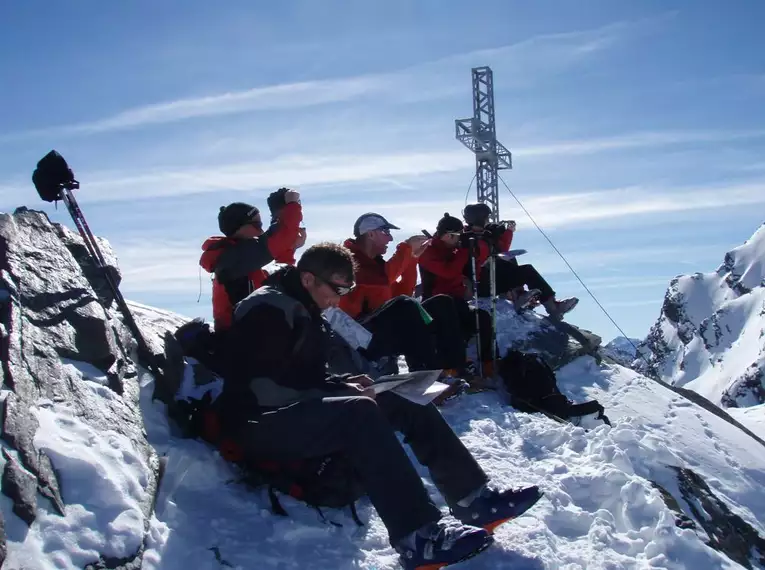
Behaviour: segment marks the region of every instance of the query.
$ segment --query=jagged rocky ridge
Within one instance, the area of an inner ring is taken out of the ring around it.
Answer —
[[[665,296],[660,316],[641,345],[641,351],[648,355],[647,360],[637,359],[632,365],[640,372],[673,385],[694,390],[715,404],[727,408],[746,407],[765,403],[765,385],[763,378],[765,367],[765,225],[762,225],[746,243],[726,253],[723,263],[715,272],[678,276],[671,281]]]

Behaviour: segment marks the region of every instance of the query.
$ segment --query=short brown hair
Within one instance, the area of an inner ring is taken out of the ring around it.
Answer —
[[[299,271],[311,273],[320,277],[329,278],[333,275],[341,275],[350,282],[354,281],[354,275],[356,267],[356,263],[350,250],[342,245],[330,242],[323,242],[312,246],[303,253],[296,266]]]

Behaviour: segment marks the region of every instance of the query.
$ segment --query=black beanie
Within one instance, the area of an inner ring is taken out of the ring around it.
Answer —
[[[463,225],[462,221],[458,218],[449,215],[448,211],[439,221],[437,227],[437,234],[443,234],[455,232],[461,232],[463,229]]]
[[[240,228],[252,220],[259,212],[258,208],[248,204],[240,202],[236,202],[222,208],[221,206],[218,217],[219,227],[222,233],[229,237],[236,233]]]

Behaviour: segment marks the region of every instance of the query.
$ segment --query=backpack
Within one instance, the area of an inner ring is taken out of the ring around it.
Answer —
[[[177,414],[187,437],[200,438],[218,449],[221,457],[239,467],[244,473],[243,481],[254,487],[267,486],[272,512],[278,515],[289,516],[278,500],[277,492],[291,496],[317,509],[323,519],[322,507],[337,508],[350,507],[352,517],[358,525],[362,525],[355,508],[355,502],[366,493],[345,454],[334,454],[326,456],[285,462],[261,460],[246,457],[244,450],[238,443],[224,434],[221,421],[223,397],[214,398],[209,390],[200,399],[192,398],[176,401]],[[184,356],[193,358],[214,373],[223,375],[225,358],[222,344],[226,336],[214,332],[203,319],[197,318],[181,326],[173,333],[181,346]]]
[[[554,371],[540,355],[513,350],[509,350],[499,363],[499,373],[510,399],[510,404],[519,411],[531,413],[540,412],[560,421],[594,414],[607,425],[612,425],[604,412],[604,407],[596,400],[575,404],[559,390]]]

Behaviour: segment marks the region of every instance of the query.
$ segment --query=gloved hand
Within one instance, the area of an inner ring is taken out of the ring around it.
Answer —
[[[503,224],[491,223],[486,225],[484,230],[486,238],[491,241],[495,242],[500,239],[503,234],[508,230]]]

